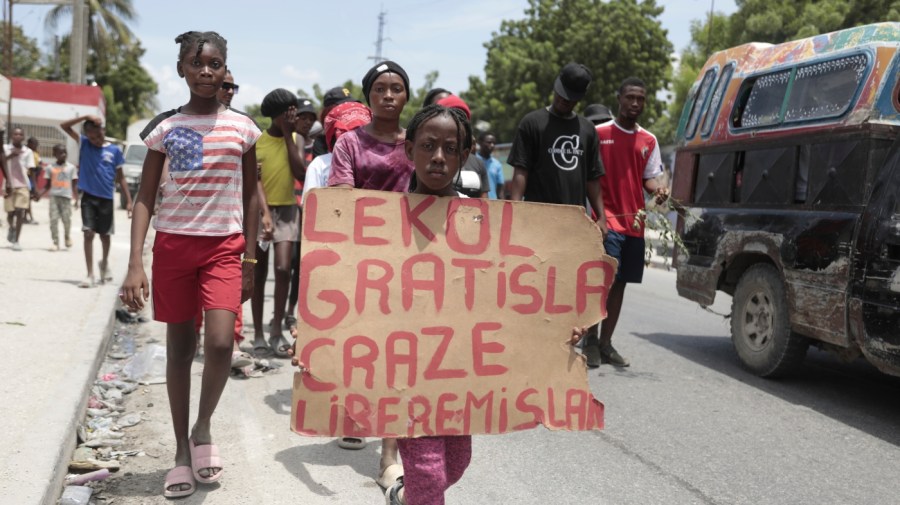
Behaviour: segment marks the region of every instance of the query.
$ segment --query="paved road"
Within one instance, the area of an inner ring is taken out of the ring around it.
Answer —
[[[797,378],[777,382],[755,378],[742,370],[730,346],[727,321],[676,296],[673,273],[655,269],[647,271],[644,286],[629,287],[616,344],[634,364],[624,371],[605,366],[588,372],[595,395],[606,404],[606,430],[594,433],[553,433],[542,428],[510,435],[475,437],[473,462],[462,481],[448,492],[448,503],[678,504],[890,504],[898,502],[900,463],[898,420],[900,380],[882,375],[863,362],[844,364],[813,350]],[[384,502],[373,480],[377,463],[377,443],[355,453],[339,449],[332,439],[301,438],[288,430],[291,371],[286,370],[259,379],[230,380],[215,419],[214,433],[227,460],[227,473],[219,486],[203,488],[182,503],[366,504]],[[164,386],[150,386],[132,395],[129,409],[144,410],[147,421],[131,429],[129,443],[151,455],[129,459],[101,496],[123,505],[167,502],[159,494],[173,454]],[[163,326],[153,323],[140,327],[138,341],[163,340]],[[727,313],[729,300],[723,295],[713,309]],[[196,364],[196,379],[203,364]]]

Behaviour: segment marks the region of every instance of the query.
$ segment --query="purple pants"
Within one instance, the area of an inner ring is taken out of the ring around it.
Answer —
[[[461,478],[471,459],[471,436],[438,436],[397,440],[404,471],[404,492],[407,505],[445,505],[444,492]]]

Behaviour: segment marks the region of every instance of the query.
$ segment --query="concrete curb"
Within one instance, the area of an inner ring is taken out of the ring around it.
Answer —
[[[67,390],[65,410],[60,414],[63,421],[67,416],[70,421],[60,423],[64,428],[60,434],[60,450],[51,469],[52,474],[42,500],[42,505],[55,505],[59,499],[65,476],[68,472],[68,465],[76,446],[75,425],[81,419],[85,410],[90,391],[96,378],[99,368],[103,361],[113,332],[115,321],[114,313],[118,300],[118,284],[103,285],[96,310],[87,320],[82,330],[84,337],[92,341],[92,345],[86,346],[84,358],[71,372],[71,381]],[[94,349],[92,361],[89,356]]]

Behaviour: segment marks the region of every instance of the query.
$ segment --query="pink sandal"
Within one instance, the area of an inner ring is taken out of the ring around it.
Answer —
[[[166,475],[164,487],[164,496],[167,498],[176,498],[189,496],[195,492],[196,488],[196,484],[191,467],[187,466],[178,466],[169,471]],[[170,487],[188,485],[191,487],[186,490],[170,490]]]
[[[193,476],[197,482],[208,484],[216,482],[221,478],[223,471],[222,463],[218,453],[218,447],[214,444],[196,445],[192,439],[189,439],[189,448],[191,456],[191,463]],[[204,477],[199,472],[200,469],[219,469],[216,473],[210,476]]]

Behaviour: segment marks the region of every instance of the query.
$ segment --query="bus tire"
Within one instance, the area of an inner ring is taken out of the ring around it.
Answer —
[[[731,324],[732,342],[743,365],[752,372],[762,377],[774,378],[789,374],[803,361],[809,344],[807,339],[791,331],[788,305],[785,294],[785,289],[779,272],[770,264],[756,264],[747,269],[740,278],[733,297]]]

